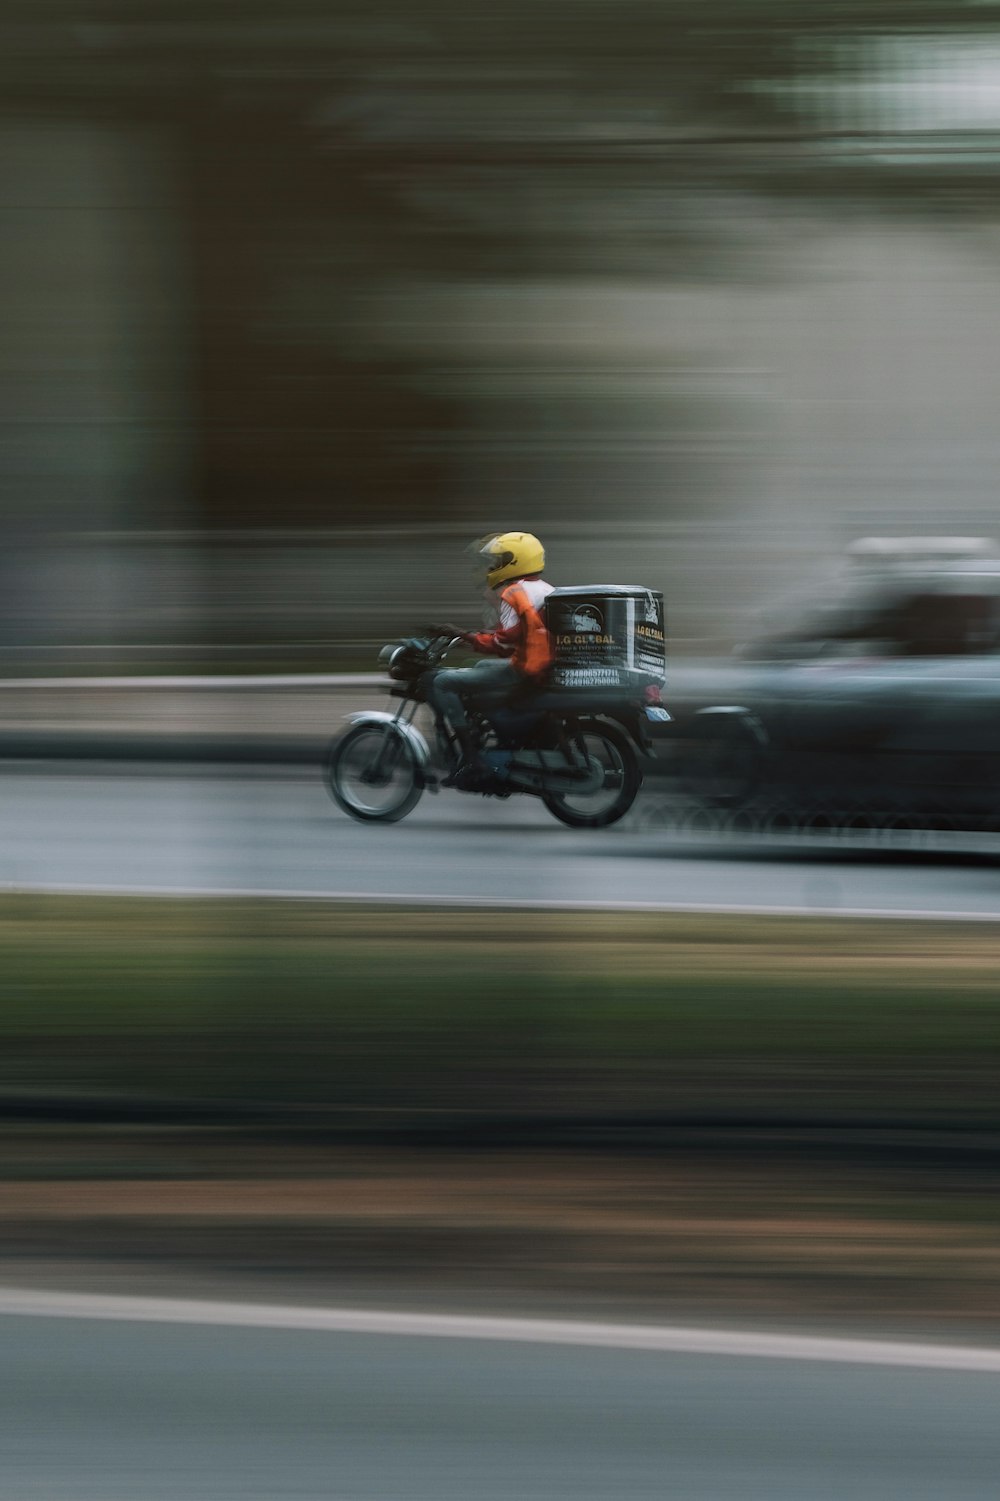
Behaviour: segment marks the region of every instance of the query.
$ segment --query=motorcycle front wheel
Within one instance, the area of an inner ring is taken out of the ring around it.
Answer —
[[[588,758],[603,767],[602,785],[594,791],[543,793],[542,800],[547,809],[564,824],[576,828],[594,828],[605,827],[619,820],[631,808],[641,785],[641,774],[632,744],[624,733],[610,724],[592,723],[583,728],[580,738]]]
[[[361,822],[395,822],[406,816],[420,799],[425,784],[412,745],[391,722],[358,724],[332,744],[326,765],[326,783],[331,796],[343,811]]]

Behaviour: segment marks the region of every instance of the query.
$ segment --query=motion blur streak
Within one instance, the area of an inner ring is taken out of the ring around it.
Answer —
[[[6,671],[354,664],[434,598],[449,612],[462,602],[461,541],[514,518],[546,534],[556,582],[643,577],[667,589],[675,650],[701,651],[743,636],[748,615],[856,534],[878,529],[990,531],[998,456],[994,403],[1000,331],[995,172],[1000,155],[1000,51],[993,0],[698,1],[594,0],[571,19],[558,0],[512,0],[494,15],[459,1],[246,5],[107,2],[89,15],[65,0],[8,0],[0,20],[0,71],[7,103],[0,138],[0,312],[4,324],[0,638]]]
[[[28,895],[181,898],[235,900],[261,899],[288,902],[352,904],[422,909],[476,909],[492,913],[527,912],[602,912],[700,914],[788,917],[825,917],[849,920],[974,923],[998,924],[996,911],[932,910],[897,908],[824,906],[816,902],[796,906],[756,903],[722,903],[707,899],[700,902],[677,900],[650,901],[557,899],[536,898],[521,900],[502,899],[492,896],[430,894],[422,891],[411,893],[208,887],[198,888],[65,884],[20,882],[7,888],[7,895]]]
[[[717,1356],[809,1361],[1000,1374],[1000,1350],[946,1345],[813,1337],[726,1330],[377,1311],[54,1293],[36,1293],[0,1287],[0,1315],[159,1323],[172,1323],[442,1339],[479,1340]]]

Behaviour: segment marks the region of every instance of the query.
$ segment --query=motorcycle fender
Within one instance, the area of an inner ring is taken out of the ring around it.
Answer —
[[[413,724],[399,719],[393,714],[386,711],[371,711],[354,712],[347,717],[353,726],[364,723],[389,723],[409,743],[418,765],[423,770],[430,762],[430,750],[426,740],[422,734]]]
[[[649,721],[645,707],[636,706],[632,711],[625,710],[615,713],[599,713],[593,717],[598,721],[605,720],[615,725],[625,733],[640,753],[648,753],[652,742],[649,732]],[[672,717],[668,713],[664,722],[672,722]]]

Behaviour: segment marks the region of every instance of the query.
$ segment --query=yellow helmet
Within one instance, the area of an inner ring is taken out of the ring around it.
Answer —
[[[539,539],[530,533],[511,531],[483,538],[472,546],[478,561],[486,569],[486,582],[491,589],[508,580],[542,572],[545,565],[545,551]]]

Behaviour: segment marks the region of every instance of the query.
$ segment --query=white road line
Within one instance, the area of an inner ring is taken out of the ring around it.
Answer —
[[[602,912],[798,917],[990,924],[1000,924],[1000,913],[922,909],[851,908],[836,906],[697,903],[666,901],[627,901],[544,898],[532,899],[446,894],[425,894],[244,887],[195,887],[88,883],[0,882],[0,892],[7,895],[107,896],[163,899],[248,900],[507,911]]]
[[[324,1333],[473,1340],[625,1350],[868,1365],[1000,1374],[1000,1349],[695,1328],[350,1309],[306,1307],[87,1294],[0,1288],[0,1316],[36,1317],[308,1331]]]

